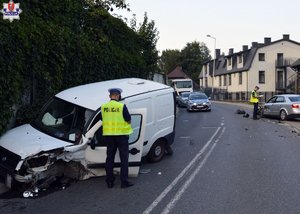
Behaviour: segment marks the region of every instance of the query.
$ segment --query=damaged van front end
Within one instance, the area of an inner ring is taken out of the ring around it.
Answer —
[[[84,171],[84,167],[78,161],[74,161],[69,156],[69,152],[64,149],[72,144],[64,141],[60,141],[35,129],[31,125],[27,124],[11,130],[2,137],[0,141],[0,177],[7,187],[11,189],[21,184],[28,187],[44,185],[44,186],[49,184],[56,180],[56,178],[66,175],[75,179],[79,179],[82,175],[78,174]],[[19,136],[23,136],[20,139]]]

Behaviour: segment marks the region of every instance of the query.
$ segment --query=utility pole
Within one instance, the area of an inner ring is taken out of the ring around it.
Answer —
[[[215,76],[216,60],[216,38],[210,35],[207,35],[207,37],[214,39],[214,52],[213,67],[212,82],[212,99],[214,99],[214,80]]]

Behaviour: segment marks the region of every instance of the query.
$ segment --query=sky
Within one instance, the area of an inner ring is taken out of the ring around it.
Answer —
[[[142,23],[146,11],[149,20],[155,20],[155,25],[159,32],[159,39],[157,44],[157,48],[160,52],[167,49],[183,49],[188,42],[204,42],[213,56],[214,44],[214,39],[207,37],[208,34],[216,38],[216,48],[221,49],[221,53],[228,54],[229,48],[234,48],[234,52],[241,51],[244,44],[250,47],[252,42],[256,42],[263,43],[265,37],[271,37],[272,41],[281,39],[283,34],[289,34],[291,39],[300,43],[300,15],[299,11],[300,5],[300,0],[250,0],[248,1],[242,0],[163,0],[125,0],[130,6],[131,12],[121,11],[115,12],[130,19],[135,13],[138,23]]]

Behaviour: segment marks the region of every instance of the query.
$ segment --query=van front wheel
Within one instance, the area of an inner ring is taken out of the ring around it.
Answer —
[[[160,161],[163,157],[165,153],[165,142],[162,140],[157,140],[153,145],[150,150],[147,156],[148,161],[151,162],[156,162]]]

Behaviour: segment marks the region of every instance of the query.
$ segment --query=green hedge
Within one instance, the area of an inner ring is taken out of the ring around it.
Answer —
[[[76,0],[68,0],[64,1],[56,0],[47,1],[29,0],[20,3],[20,7],[23,11],[20,16],[20,20],[16,20],[11,23],[6,20],[0,20],[0,74],[0,97],[2,105],[0,105],[0,134],[5,131],[13,112],[12,107],[16,105],[20,106],[17,116],[17,125],[30,122],[44,103],[52,96],[63,89],[82,84],[118,78],[131,77],[147,78],[156,68],[156,62],[150,62],[140,53],[149,47],[143,46],[143,38],[136,32],[131,29],[121,20],[113,17],[104,9],[91,5],[87,5],[86,1]],[[30,98],[29,102],[24,102],[24,98]]]

